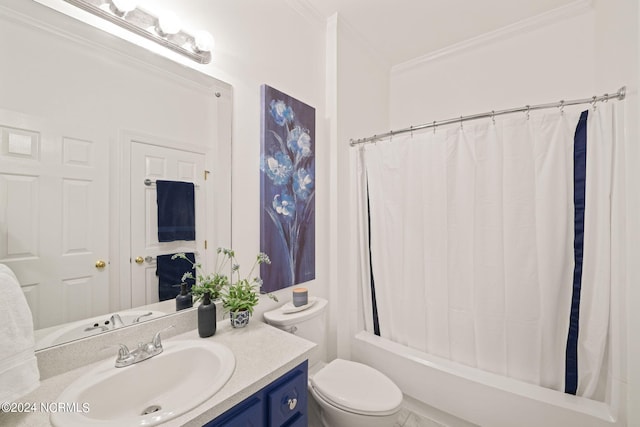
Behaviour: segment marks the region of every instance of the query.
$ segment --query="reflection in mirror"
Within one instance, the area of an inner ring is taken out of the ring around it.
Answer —
[[[161,301],[156,270],[158,256],[191,251],[206,268],[218,246],[230,247],[231,105],[230,85],[178,64],[37,3],[20,0],[6,0],[0,7],[0,50],[4,55],[0,76],[0,214],[0,262],[10,267],[18,278],[33,314],[37,349],[144,321],[176,311],[174,298]],[[194,183],[195,240],[159,241],[157,224],[156,181],[176,181]]]

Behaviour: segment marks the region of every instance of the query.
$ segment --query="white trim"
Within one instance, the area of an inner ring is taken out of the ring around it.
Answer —
[[[341,33],[346,36],[347,36],[366,50],[371,56],[374,59],[382,66],[388,69],[392,69],[390,60],[387,58],[379,51],[357,30],[344,18],[338,13],[337,12],[328,19],[337,21],[338,37],[338,49],[340,49],[340,42],[339,42]]]
[[[285,0],[288,6],[293,10],[313,24],[320,29],[324,29],[326,23],[326,19],[324,15],[307,0]]]
[[[577,0],[567,5],[557,8],[517,22],[498,29],[447,47],[432,52],[392,66],[391,70],[391,74],[399,73],[435,60],[477,48],[484,45],[509,38],[519,34],[525,33],[557,22],[589,12],[593,10],[592,0]]]

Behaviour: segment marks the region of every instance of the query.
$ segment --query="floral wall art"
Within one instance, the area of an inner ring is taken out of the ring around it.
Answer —
[[[262,107],[261,122],[261,209],[260,213],[261,235],[260,251],[268,254],[271,260],[271,265],[261,265],[262,291],[269,292],[311,280],[315,277],[315,109],[310,106],[267,85],[262,85],[261,90]]]

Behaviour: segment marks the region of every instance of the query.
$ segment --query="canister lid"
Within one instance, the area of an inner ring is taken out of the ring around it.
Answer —
[[[310,305],[307,309],[299,311],[293,311],[287,310],[287,306],[286,304],[274,310],[266,312],[264,314],[265,321],[269,324],[278,327],[292,325],[308,319],[318,314],[326,308],[327,300],[319,297],[315,297],[315,303]]]

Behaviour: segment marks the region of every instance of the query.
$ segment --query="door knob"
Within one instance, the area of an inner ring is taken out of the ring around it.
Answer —
[[[138,264],[142,264],[144,262],[144,258],[140,256],[139,256],[135,258],[135,262]]]
[[[106,262],[103,260],[99,260],[95,262],[95,267],[99,269],[102,269],[106,267]]]

